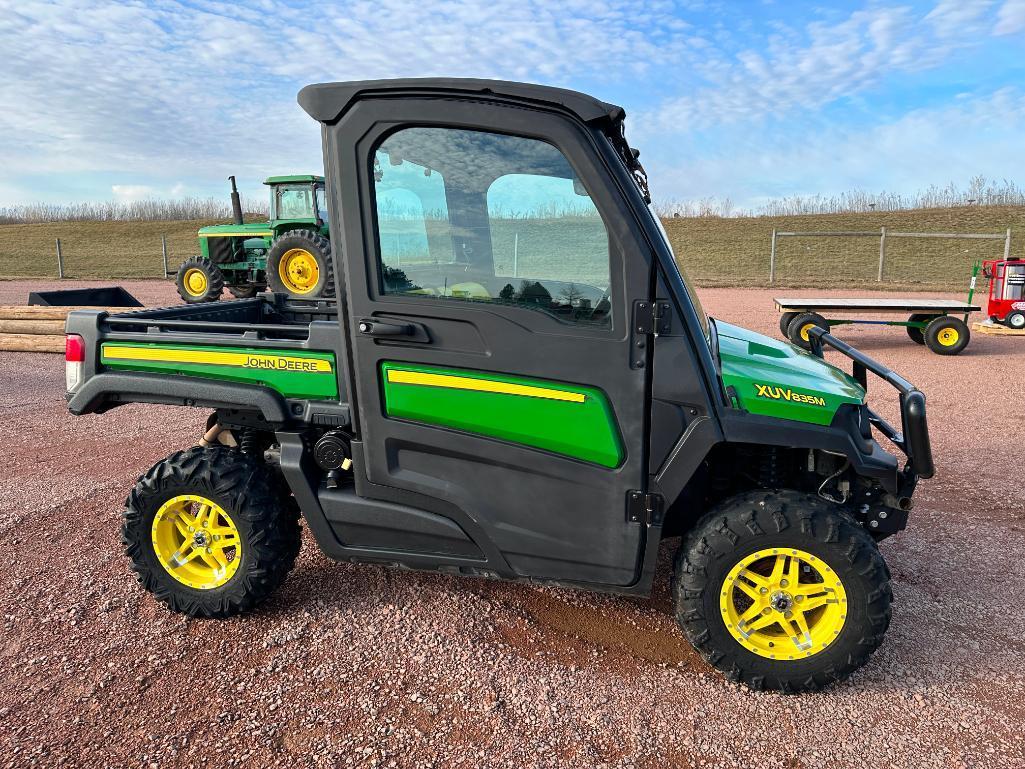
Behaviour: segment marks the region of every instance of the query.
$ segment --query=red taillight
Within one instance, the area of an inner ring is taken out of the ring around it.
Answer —
[[[66,345],[65,352],[66,362],[72,362],[79,363],[84,362],[85,356],[85,345],[84,340],[81,336],[74,334],[66,335]]]

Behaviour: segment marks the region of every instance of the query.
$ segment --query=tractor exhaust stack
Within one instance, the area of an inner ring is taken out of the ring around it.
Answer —
[[[234,220],[235,224],[240,225],[244,224],[240,196],[237,189],[235,176],[233,175],[228,177],[231,183],[231,202]]]

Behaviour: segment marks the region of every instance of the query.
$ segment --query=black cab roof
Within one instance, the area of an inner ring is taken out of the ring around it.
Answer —
[[[621,120],[624,114],[622,108],[576,91],[534,84],[495,80],[451,78],[410,78],[340,82],[308,85],[300,91],[297,99],[300,106],[315,119],[323,123],[333,123],[356,101],[362,97],[381,94],[436,95],[455,94],[466,95],[495,96],[564,109],[585,122],[605,119],[615,121]]]

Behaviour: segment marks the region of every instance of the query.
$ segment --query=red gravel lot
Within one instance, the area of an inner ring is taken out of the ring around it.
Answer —
[[[1025,442],[1025,339],[976,336],[962,356],[945,359],[909,342],[901,329],[853,328],[838,333],[919,385],[928,395],[938,477],[921,485],[908,530],[881,545],[893,572],[894,618],[884,645],[863,670],[830,692],[796,697],[754,693],[727,682],[689,650],[671,619],[667,586],[673,541],[665,545],[654,597],[644,600],[331,563],[307,539],[297,567],[280,591],[256,614],[225,621],[198,621],[171,614],[137,586],[118,545],[119,514],[128,488],[151,463],[199,438],[206,412],[132,405],[103,416],[71,418],[63,402],[63,360],[57,355],[1,353],[0,568],[0,766],[73,766],[690,767],[1020,767],[1025,765],[1025,611],[1025,553],[1020,448]],[[700,293],[710,314],[776,336],[771,290],[705,289]],[[165,282],[127,284],[146,303],[171,303],[175,292]],[[0,281],[0,303],[24,303],[29,284]],[[877,399],[894,400],[887,387],[877,386]]]

